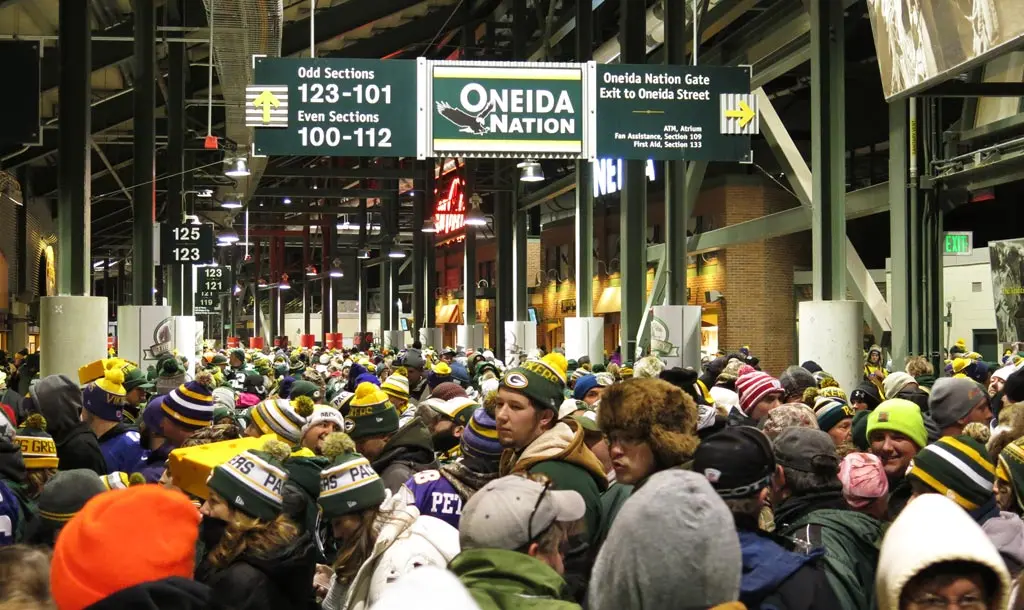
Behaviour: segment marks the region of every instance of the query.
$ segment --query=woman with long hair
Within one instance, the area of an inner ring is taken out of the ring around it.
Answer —
[[[408,506],[400,494],[392,496],[366,458],[355,451],[355,444],[347,434],[335,433],[326,438],[322,453],[331,460],[331,466],[321,471],[321,490],[318,500],[322,519],[330,521],[331,531],[337,543],[338,553],[331,570],[330,582],[318,590],[325,595],[323,610],[365,610],[376,602],[387,584],[397,580],[415,567],[432,565],[442,568],[459,553],[458,531],[443,521],[429,516],[421,516],[415,506]]]
[[[203,520],[200,529],[200,540],[204,548],[195,579],[213,588],[213,601],[236,610],[315,607],[311,586],[315,569],[315,547],[310,534],[301,534],[298,526],[282,513],[283,491],[288,476],[281,462],[289,456],[288,446],[276,440],[268,440],[261,451],[246,451],[214,468],[208,482],[209,494],[200,510]]]

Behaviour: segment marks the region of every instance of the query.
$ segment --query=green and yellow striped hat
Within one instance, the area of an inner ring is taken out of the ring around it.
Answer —
[[[946,496],[968,511],[977,509],[993,498],[993,487],[996,475],[996,467],[988,456],[985,446],[969,436],[945,436],[922,449],[913,460],[907,474],[908,478],[916,479],[931,489]]]
[[[44,485],[38,500],[39,514],[43,521],[54,529],[58,529],[71,519],[91,498],[108,490],[101,479],[94,471],[87,469],[73,469],[58,472]]]

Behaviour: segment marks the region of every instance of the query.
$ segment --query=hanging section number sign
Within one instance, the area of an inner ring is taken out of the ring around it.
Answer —
[[[344,59],[255,58],[254,63],[255,84],[247,88],[246,124],[255,128],[254,149],[257,155],[428,157],[465,156],[485,157],[662,160],[751,161],[751,135],[758,133],[756,97],[750,93],[750,70],[742,67],[516,62]]]
[[[254,57],[255,80],[260,84],[247,87],[246,125],[255,127],[255,155],[320,155],[343,156],[375,155],[398,157],[417,155],[417,66],[414,60],[325,59],[299,59]]]
[[[171,225],[164,222],[161,226],[160,239],[160,264],[177,264],[198,265],[212,262],[214,257],[214,244],[213,227],[209,225]]]
[[[194,303],[194,312],[198,314],[207,314],[216,312],[220,310],[220,295],[227,291],[226,275],[224,267],[214,266],[208,266],[197,269],[197,284]]]

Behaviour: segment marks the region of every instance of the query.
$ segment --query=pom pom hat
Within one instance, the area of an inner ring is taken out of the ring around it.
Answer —
[[[567,361],[563,355],[556,353],[552,353],[540,359],[528,360],[520,366],[509,369],[502,378],[500,388],[520,393],[528,397],[541,408],[554,410],[557,414],[560,405],[565,398],[564,394],[566,383]]]
[[[34,413],[25,420],[22,427],[18,429],[15,439],[16,444],[20,447],[26,469],[54,469],[58,467],[57,447],[52,437],[46,433],[47,422],[41,414]]]
[[[121,421],[123,408],[126,403],[125,398],[126,392],[124,386],[124,372],[119,368],[106,368],[104,372],[104,376],[89,384],[82,390],[82,398],[83,408],[101,419],[109,421]]]
[[[313,413],[314,407],[312,400],[308,397],[303,396],[292,401],[285,399],[271,399],[260,402],[250,411],[250,417],[263,434],[275,434],[286,442],[294,444],[299,442],[302,428],[306,423],[307,417]]]
[[[281,513],[283,502],[283,491],[288,475],[281,463],[290,455],[287,445],[275,440],[267,440],[262,450],[247,450],[237,455],[224,464],[215,467],[207,484],[210,489],[222,497],[235,508],[252,517],[266,521],[272,521]]]
[[[324,444],[323,454],[331,460],[331,465],[320,472],[320,491],[318,503],[322,510],[324,518],[330,519],[358,512],[379,506],[384,500],[386,496],[384,484],[367,459],[355,451],[355,444],[349,436],[343,433],[335,433],[328,436]]]
[[[399,416],[397,410],[390,404],[388,394],[372,383],[363,382],[359,384],[349,406],[349,412],[345,420],[345,430],[352,439],[359,439],[390,434],[398,430],[399,426]]]

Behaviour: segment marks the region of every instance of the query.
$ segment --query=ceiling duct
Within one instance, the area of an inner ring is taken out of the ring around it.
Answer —
[[[226,136],[238,145],[237,155],[249,155],[252,141],[252,129],[245,126],[246,86],[253,81],[252,55],[280,56],[283,24],[283,0],[204,0],[208,21],[212,26],[213,62],[216,67],[226,112]],[[249,161],[250,176],[238,179],[238,186],[232,191],[248,201],[257,186],[266,164],[266,158],[254,158]]]

